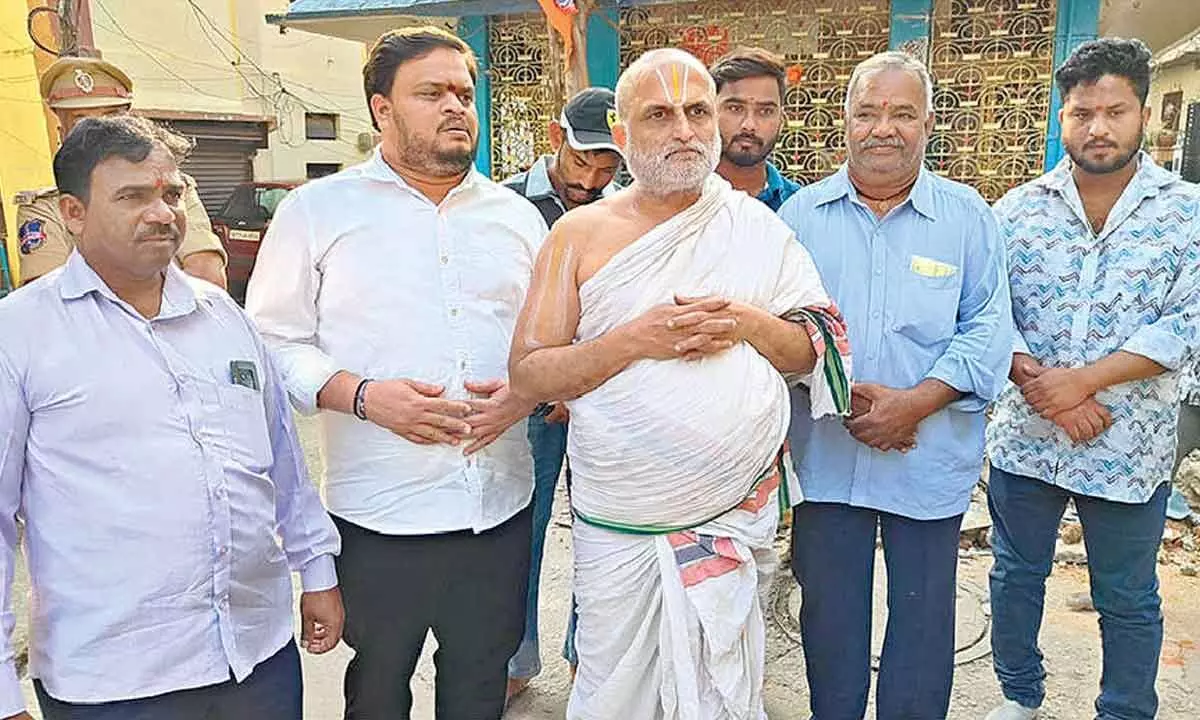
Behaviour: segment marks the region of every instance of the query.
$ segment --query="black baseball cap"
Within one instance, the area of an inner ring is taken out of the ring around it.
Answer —
[[[619,153],[619,149],[612,139],[611,126],[616,122],[615,95],[610,89],[599,87],[590,87],[580,91],[571,98],[563,109],[559,122],[565,131],[569,146],[577,151],[607,150]]]

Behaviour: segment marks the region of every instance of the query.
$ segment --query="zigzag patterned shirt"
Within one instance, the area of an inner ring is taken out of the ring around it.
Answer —
[[[1121,350],[1147,357],[1169,369],[1157,377],[1110,387],[1095,397],[1112,412],[1113,426],[1090,442],[1076,445],[1055,424],[1038,416],[1011,382],[998,401],[987,435],[991,463],[1008,472],[1036,478],[1079,494],[1128,503],[1145,503],[1160,484],[1169,480],[1174,458],[1181,374],[1188,369],[1200,339],[1200,187],[1161,169],[1143,152],[1138,172],[1123,192],[1098,236],[1090,229],[1067,157],[1047,174],[1008,193],[994,207],[1002,237],[1007,242],[1014,318],[1018,331],[1015,351],[1029,353],[1046,367],[1081,367]]]

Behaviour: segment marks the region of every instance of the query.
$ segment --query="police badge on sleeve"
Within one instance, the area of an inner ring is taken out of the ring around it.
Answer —
[[[43,245],[46,239],[45,228],[45,220],[38,218],[28,220],[22,224],[18,230],[19,249],[21,254],[27,255]]]

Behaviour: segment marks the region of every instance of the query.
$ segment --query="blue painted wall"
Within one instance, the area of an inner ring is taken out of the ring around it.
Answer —
[[[895,50],[901,49],[905,43],[924,39],[927,43],[931,41],[931,19],[933,8],[933,0],[892,0],[891,5],[889,48]]]
[[[483,175],[491,177],[491,92],[489,71],[490,65],[489,36],[487,18],[483,16],[464,16],[459,19],[457,26],[457,33],[472,49],[478,61],[479,71],[476,83],[476,105],[479,121],[479,140],[475,166]]]
[[[1100,7],[1100,0],[1060,0],[1058,10],[1055,35],[1054,68],[1058,68],[1067,58],[1074,49],[1084,42],[1097,38]],[[1053,86],[1046,140],[1045,162],[1047,170],[1055,166],[1064,154],[1061,142],[1061,127],[1058,116],[1063,101],[1056,86]]]
[[[598,8],[588,17],[587,40],[587,61],[589,81],[592,86],[603,86],[614,90],[620,71],[619,63],[620,47],[620,40],[618,27],[619,13],[616,8]]]

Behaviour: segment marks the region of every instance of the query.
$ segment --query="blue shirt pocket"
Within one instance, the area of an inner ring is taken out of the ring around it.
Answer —
[[[911,269],[906,270],[900,285],[892,329],[922,346],[937,345],[948,341],[953,337],[956,327],[961,286],[961,272],[955,267],[953,273],[939,276],[925,275]]]

